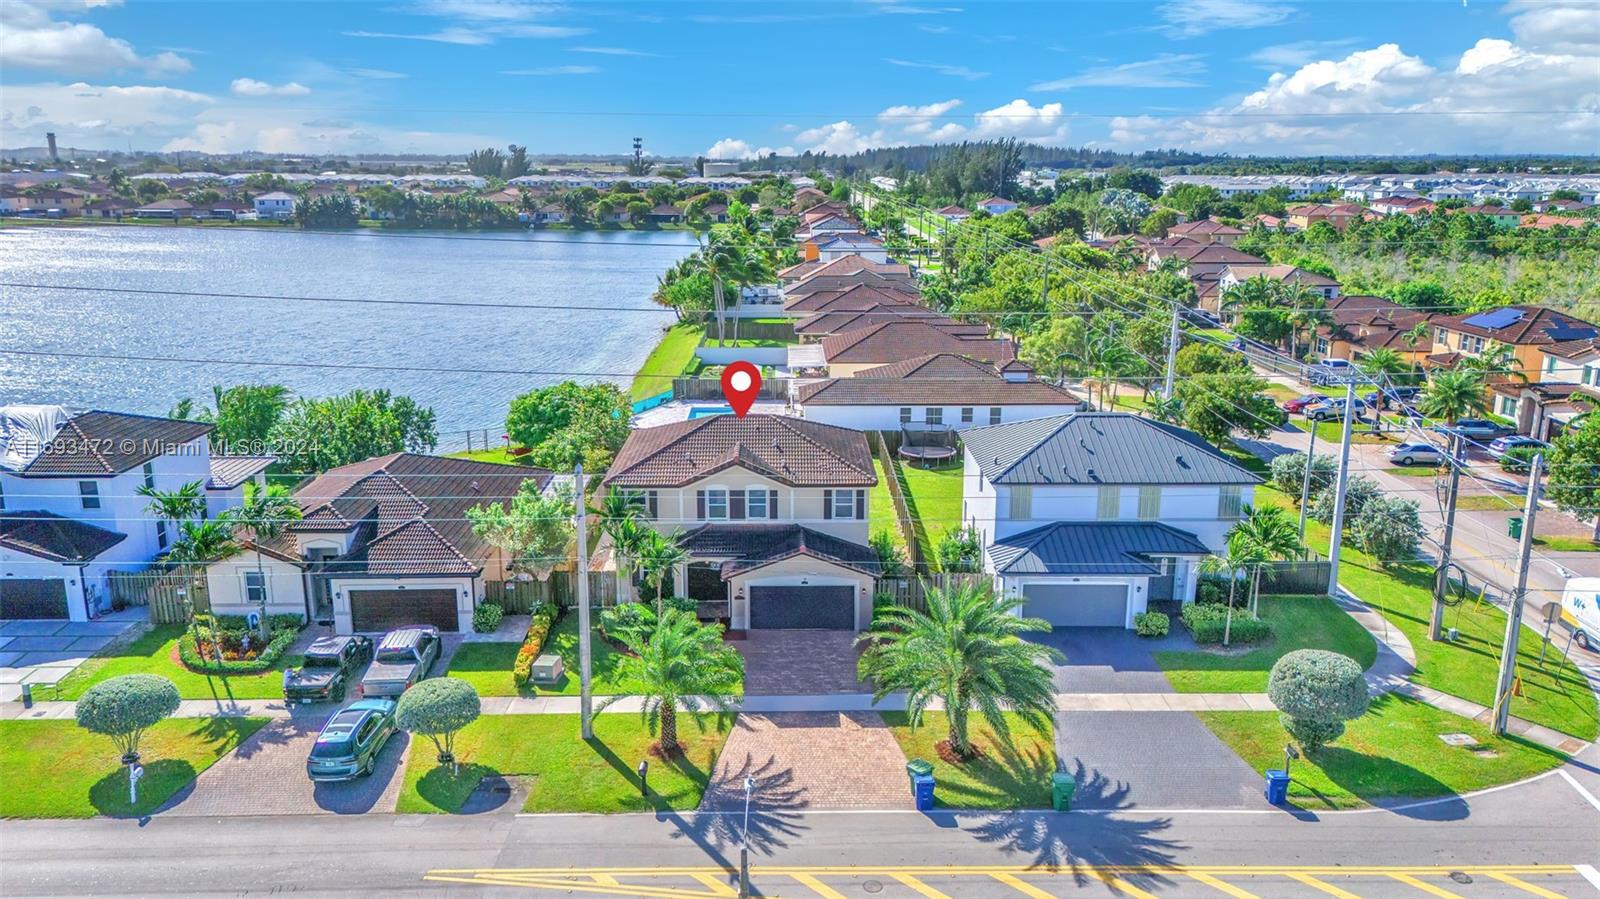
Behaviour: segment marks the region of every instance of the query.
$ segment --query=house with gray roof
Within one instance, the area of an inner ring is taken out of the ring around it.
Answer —
[[[1011,371],[957,353],[943,352],[864,370],[849,378],[829,378],[800,383],[791,391],[790,403],[807,420],[863,430],[896,431],[904,427],[946,427],[956,430],[1070,413],[1082,408],[1082,399],[1065,389],[1033,378],[1031,369],[1017,361]]]
[[[994,576],[997,591],[1024,598],[1023,615],[1043,618],[1058,626],[1130,627],[1151,600],[1193,601],[1199,560],[1223,549],[1227,534],[1253,499],[1253,487],[1262,480],[1186,429],[1123,413],[1078,413],[970,429],[964,432],[963,518],[977,530],[985,550],[985,570]]]

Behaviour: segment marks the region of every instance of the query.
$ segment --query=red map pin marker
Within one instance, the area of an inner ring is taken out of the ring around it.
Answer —
[[[743,417],[749,411],[759,392],[761,384],[761,377],[759,369],[750,363],[742,360],[729,364],[721,374],[721,384],[724,395],[737,417]]]

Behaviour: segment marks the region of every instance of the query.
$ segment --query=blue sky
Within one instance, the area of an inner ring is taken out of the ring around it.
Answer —
[[[1181,0],[1177,2],[994,2],[948,1],[559,3],[516,0],[375,0],[371,2],[118,2],[114,0],[3,0],[0,4],[0,146],[36,145],[53,129],[64,145],[225,152],[453,152],[516,141],[540,152],[623,152],[636,134],[656,153],[740,156],[766,149],[852,151],[872,146],[1006,135],[1043,143],[1134,149],[1175,146],[1241,153],[1600,151],[1600,0],[1357,2],[1350,0]]]

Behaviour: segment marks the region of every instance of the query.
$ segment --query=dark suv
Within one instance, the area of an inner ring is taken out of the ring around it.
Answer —
[[[372,641],[363,635],[325,637],[317,640],[305,651],[301,667],[285,669],[283,679],[285,699],[290,702],[341,701],[345,698],[348,686],[361,666],[371,659],[373,651]]]

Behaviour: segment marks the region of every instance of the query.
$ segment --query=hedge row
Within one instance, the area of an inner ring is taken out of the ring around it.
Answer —
[[[1235,609],[1230,626],[1227,620],[1228,609],[1226,604],[1203,603],[1198,602],[1185,605],[1181,613],[1181,619],[1197,643],[1204,644],[1222,643],[1226,629],[1231,643],[1257,643],[1271,635],[1271,627],[1266,621],[1252,616],[1247,612]]]
[[[555,603],[545,602],[534,609],[529,626],[515,660],[513,671],[514,682],[519,688],[527,685],[531,678],[531,668],[541,651],[551,630],[559,617],[560,609]]]
[[[241,674],[258,673],[274,669],[287,649],[292,645],[299,633],[300,619],[293,616],[274,616],[274,618],[289,618],[292,623],[289,627],[281,626],[281,622],[273,621],[270,639],[265,648],[255,658],[246,660],[224,660],[219,662],[212,656],[202,656],[196,643],[194,628],[187,629],[179,640],[180,660],[185,667],[198,673],[217,674]],[[229,629],[221,628],[223,634],[230,634]]]

